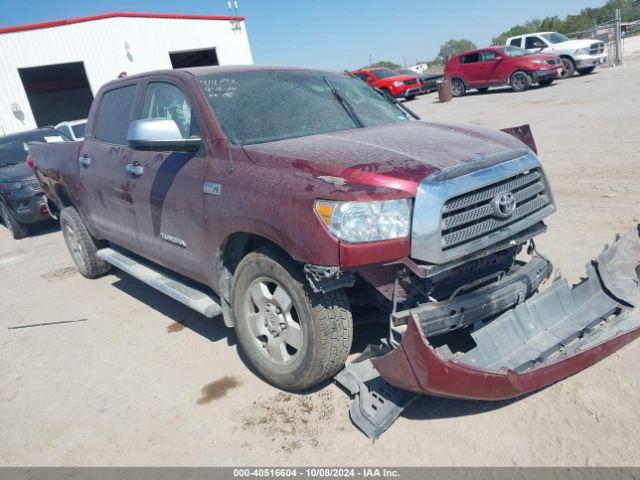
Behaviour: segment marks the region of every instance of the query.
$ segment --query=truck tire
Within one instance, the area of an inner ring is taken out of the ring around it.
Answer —
[[[461,97],[465,95],[466,91],[466,86],[462,80],[455,78],[456,79],[452,79],[451,83],[452,93],[453,97]]]
[[[576,67],[574,61],[569,57],[561,57],[561,61],[563,65],[564,69],[564,71],[562,74],[561,78],[565,79],[566,78],[570,78],[575,73]]]
[[[60,227],[66,244],[77,268],[83,276],[92,279],[102,276],[110,270],[111,265],[97,257],[98,243],[89,233],[83,223],[77,210],[73,207],[64,207],[60,213]]]
[[[4,203],[0,203],[0,218],[7,228],[13,239],[20,239],[26,237],[28,233],[27,227],[16,220],[11,212]]]
[[[528,90],[532,82],[530,75],[522,71],[517,71],[511,76],[510,83],[512,90],[516,92],[520,92]]]
[[[295,391],[305,390],[333,376],[342,368],[351,349],[353,334],[353,323],[347,295],[342,288],[328,293],[317,293],[311,289],[299,266],[277,248],[265,247],[249,254],[242,259],[234,274],[232,285],[232,306],[236,320],[236,332],[241,349],[257,372],[270,383],[284,390]]]
[[[577,69],[578,73],[581,75],[587,75],[593,73],[596,67],[595,66],[591,66],[589,67]]]

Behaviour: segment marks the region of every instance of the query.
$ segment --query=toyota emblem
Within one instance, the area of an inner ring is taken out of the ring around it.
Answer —
[[[502,192],[495,197],[491,202],[495,215],[501,218],[507,218],[511,216],[514,212],[516,208],[516,200],[514,195],[510,192]]]

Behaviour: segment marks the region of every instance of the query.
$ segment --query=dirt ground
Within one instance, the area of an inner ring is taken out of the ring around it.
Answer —
[[[76,272],[56,227],[45,227],[29,238],[14,242],[3,227],[0,231],[0,358],[0,465],[22,466],[119,465],[154,466],[279,465],[508,466],[639,465],[640,404],[640,342],[636,341],[592,368],[519,401],[491,403],[420,397],[378,442],[372,443],[351,425],[348,416],[349,398],[331,383],[305,395],[284,394],[261,381],[245,365],[238,352],[235,335],[219,321],[209,321],[119,271],[98,280],[86,280]],[[631,228],[640,218],[640,37],[627,42],[625,65],[518,94],[505,90],[467,96],[447,104],[438,104],[433,93],[408,104],[427,120],[469,122],[496,128],[530,123],[556,196],[559,211],[549,220],[549,233],[539,240],[539,246],[572,281],[581,276],[585,263],[619,232]],[[356,334],[360,345],[381,333],[364,329]],[[11,327],[61,321],[70,323],[17,329]]]

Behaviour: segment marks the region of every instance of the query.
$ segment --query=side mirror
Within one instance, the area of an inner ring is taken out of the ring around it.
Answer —
[[[180,151],[195,152],[199,150],[202,144],[202,137],[197,137],[183,138],[181,133],[177,125],[174,120],[165,118],[155,118],[151,119],[136,120],[131,123],[128,130],[127,139],[129,146],[133,149],[140,150],[163,151]]]

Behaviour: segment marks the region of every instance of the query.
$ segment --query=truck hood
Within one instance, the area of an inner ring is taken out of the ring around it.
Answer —
[[[409,121],[405,123],[398,123],[283,140],[269,143],[245,146],[244,150],[253,162],[264,166],[297,169],[314,177],[325,176],[339,177],[349,183],[396,189],[415,195],[418,184],[426,177],[443,169],[471,162],[481,156],[526,146],[517,139],[505,133],[470,125],[444,124],[419,121]]]
[[[27,162],[23,162],[18,164],[4,167],[0,167],[0,181],[20,181],[35,178],[35,176],[33,172],[26,163]]]
[[[576,39],[565,42],[556,44],[552,44],[549,49],[554,50],[574,50],[589,47],[594,43],[603,43],[599,40],[595,39]]]

